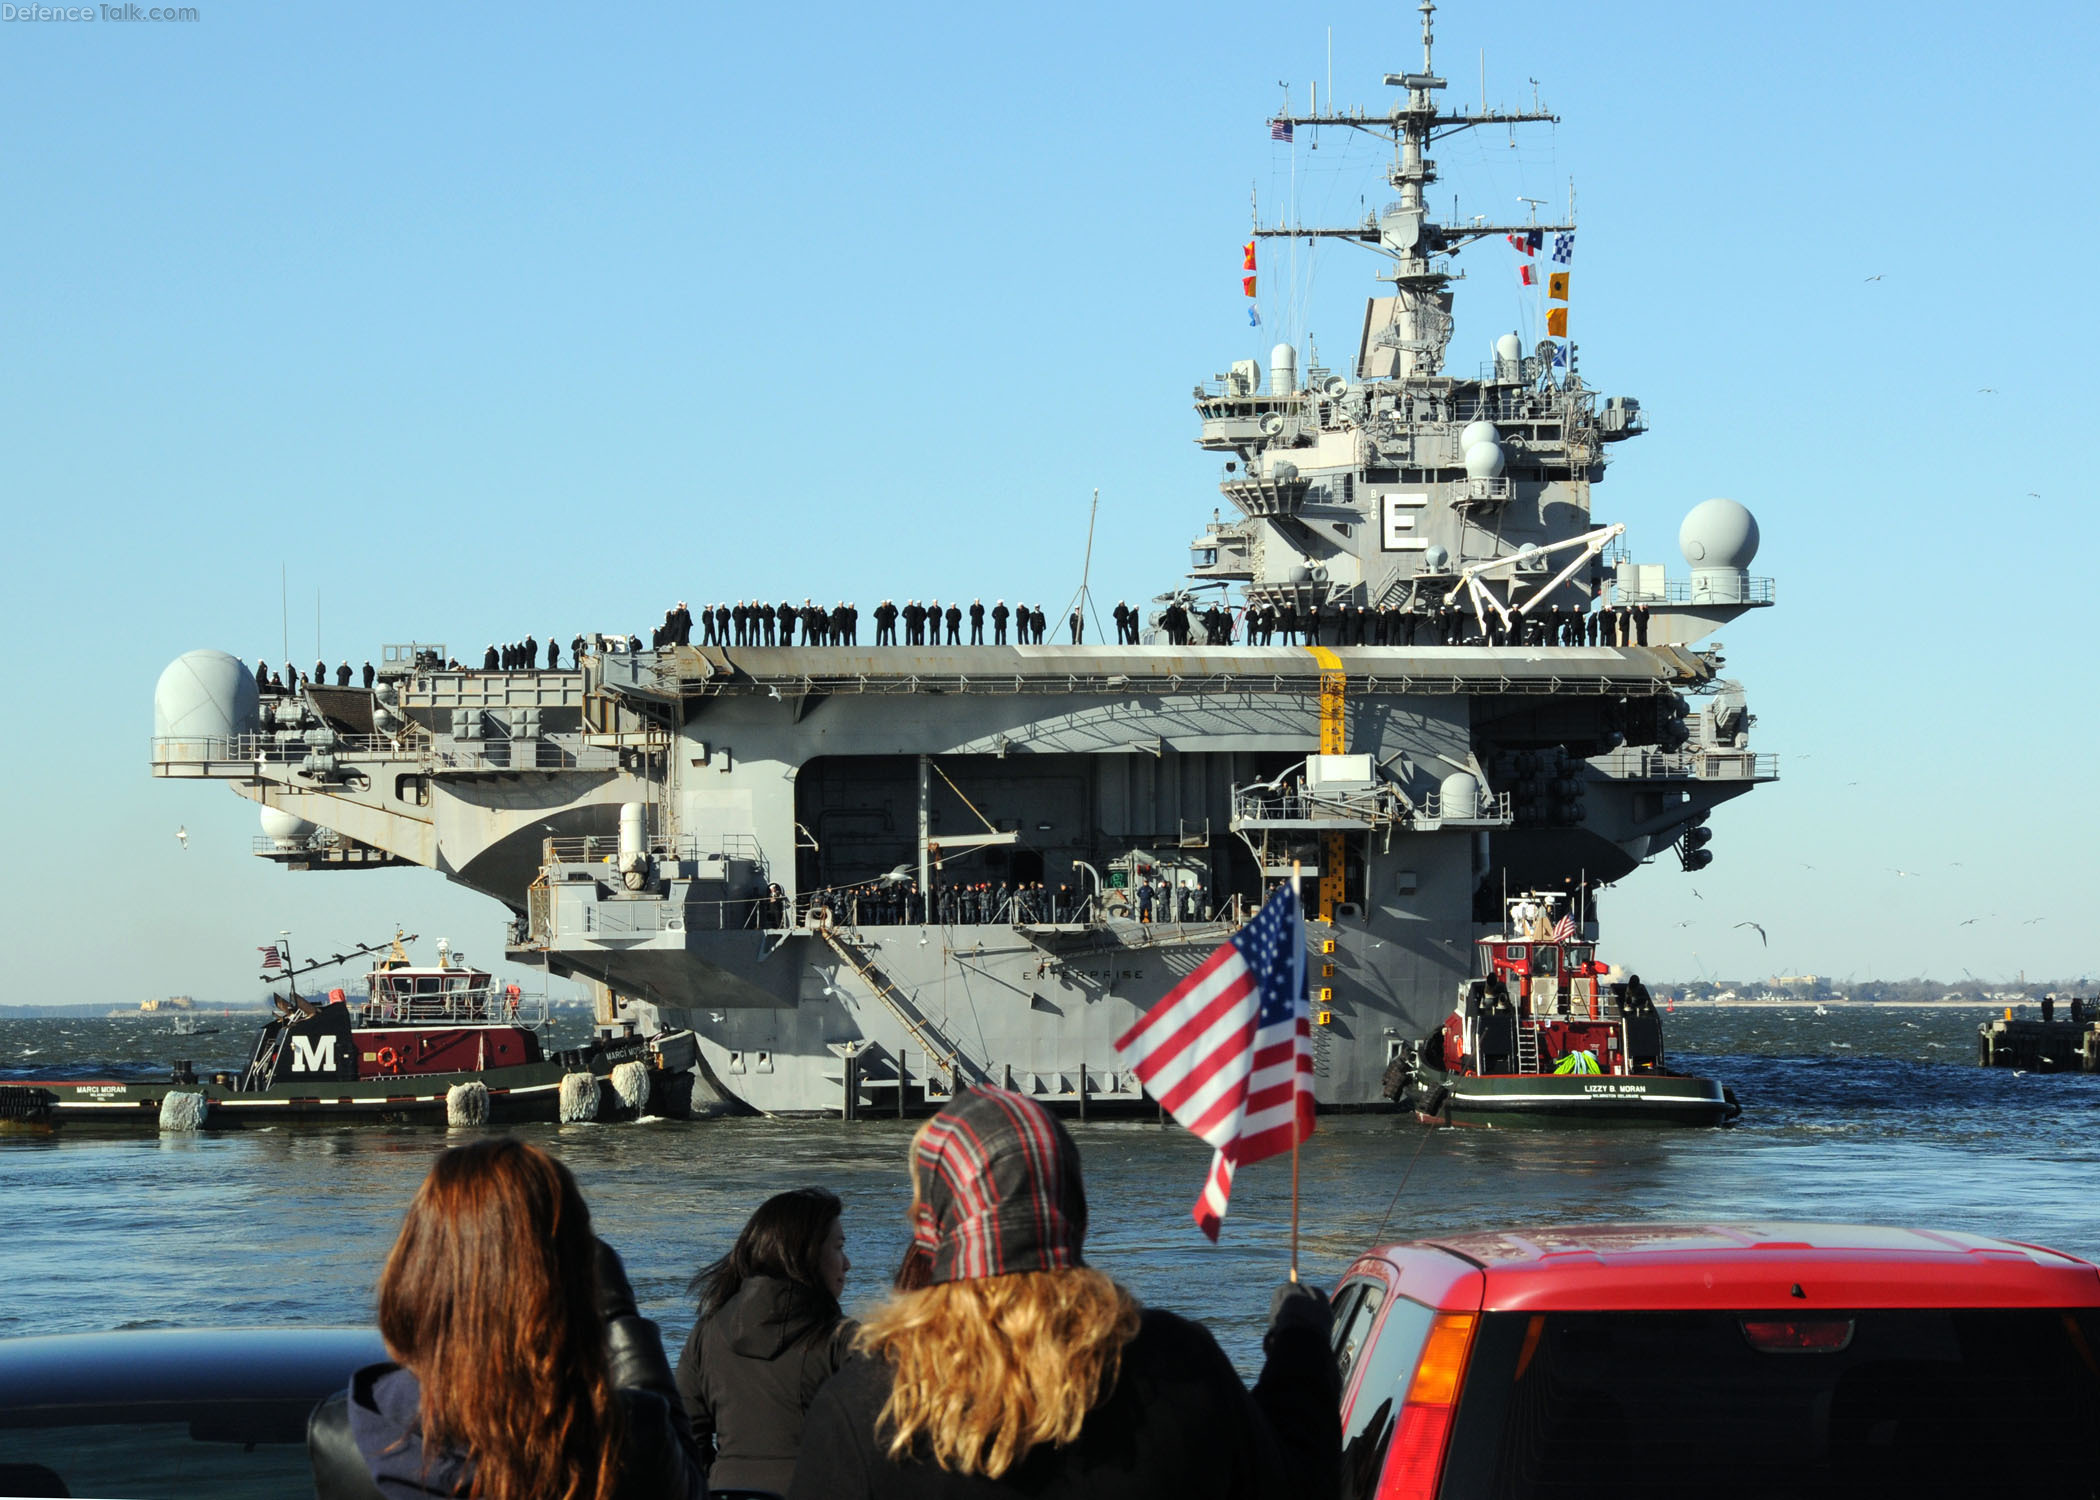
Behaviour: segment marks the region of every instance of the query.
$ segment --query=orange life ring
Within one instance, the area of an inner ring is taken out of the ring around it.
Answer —
[[[378,1050],[375,1061],[383,1072],[398,1072],[400,1063],[399,1055],[391,1045],[385,1045]]]

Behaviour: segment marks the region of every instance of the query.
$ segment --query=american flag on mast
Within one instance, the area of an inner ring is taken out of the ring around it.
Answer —
[[[1154,1007],[1117,1042],[1117,1048],[1155,1099],[1176,1121],[1214,1147],[1212,1168],[1192,1215],[1210,1239],[1217,1240],[1236,1168],[1288,1151],[1314,1130],[1313,1068],[1299,903],[1294,882],[1280,887],[1259,913]]]
[[[285,966],[278,945],[269,945],[257,948],[261,956],[261,967],[266,971],[275,970]]]
[[[1577,935],[1575,923],[1571,914],[1564,913],[1552,929],[1550,940],[1556,942],[1572,941]]]

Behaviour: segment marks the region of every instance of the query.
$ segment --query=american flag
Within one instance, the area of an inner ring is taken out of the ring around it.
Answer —
[[[1571,914],[1563,914],[1552,930],[1550,940],[1557,943],[1571,940],[1576,937],[1576,928]]]
[[[1271,119],[1271,141],[1293,142],[1293,123],[1287,118]]]
[[[1154,1097],[1175,1120],[1214,1147],[1213,1167],[1192,1212],[1200,1229],[1215,1242],[1227,1207],[1235,1168],[1287,1151],[1314,1130],[1313,1069],[1299,905],[1294,885],[1281,886],[1258,914],[1155,1006],[1117,1042],[1117,1048]]]
[[[270,945],[258,948],[258,952],[262,955],[261,966],[264,970],[274,970],[283,967],[283,960],[277,945]]]

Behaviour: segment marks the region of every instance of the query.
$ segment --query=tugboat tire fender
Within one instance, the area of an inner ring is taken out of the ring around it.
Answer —
[[[1433,1117],[1441,1114],[1451,1093],[1449,1086],[1440,1084],[1432,1092],[1420,1110],[1424,1115]]]
[[[1724,1085],[1722,1091],[1726,1109],[1724,1116],[1724,1123],[1733,1121],[1741,1115],[1742,1107],[1732,1089]]]

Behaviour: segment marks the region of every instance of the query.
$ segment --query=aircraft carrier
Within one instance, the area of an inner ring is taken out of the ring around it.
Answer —
[[[687,1024],[700,1035],[706,1080],[727,1098],[776,1114],[916,1114],[986,1080],[1080,1113],[1150,1110],[1112,1042],[1286,878],[1303,878],[1318,1096],[1325,1108],[1385,1108],[1388,1065],[1443,1019],[1508,891],[1563,891],[1576,926],[1593,940],[1602,890],[1653,858],[1701,867],[1712,809],[1776,775],[1773,757],[1750,750],[1751,713],[1709,637],[1723,624],[1772,603],[1771,581],[1750,576],[1758,527],[1732,499],[1691,506],[1678,539],[1690,576],[1638,558],[1592,503],[1617,446],[1645,430],[1640,403],[1586,386],[1571,342],[1499,334],[1474,374],[1448,369],[1459,253],[1511,239],[1546,265],[1573,222],[1437,223],[1428,204],[1433,140],[1554,120],[1545,111],[1452,110],[1431,64],[1432,6],[1423,3],[1421,71],[1389,74],[1390,110],[1280,115],[1271,133],[1356,131],[1385,142],[1392,201],[1354,225],[1257,227],[1256,241],[1323,238],[1361,246],[1381,269],[1348,370],[1327,370],[1286,342],[1195,387],[1196,441],[1219,459],[1222,501],[1190,497],[1199,521],[1182,583],[1143,610],[1135,644],[665,646],[596,637],[566,670],[456,670],[442,647],[391,646],[370,688],[317,684],[259,695],[255,671],[225,652],[189,652],[156,688],[153,775],[222,780],[264,808],[257,854],[302,871],[420,865],[487,895],[510,913],[509,958],[596,985],[604,1025]],[[1229,642],[1182,630],[1180,610],[1234,612]]]

